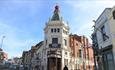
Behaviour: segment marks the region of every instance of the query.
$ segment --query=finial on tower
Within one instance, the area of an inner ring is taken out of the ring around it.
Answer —
[[[51,20],[53,21],[62,19],[61,18],[60,15],[59,11],[60,12],[59,10],[59,6],[56,4],[55,8],[54,13]]]
[[[55,8],[54,13],[59,13],[59,6],[56,4]]]

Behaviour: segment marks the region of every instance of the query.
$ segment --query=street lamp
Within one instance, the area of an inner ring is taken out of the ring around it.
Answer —
[[[5,36],[2,36],[1,43],[1,48],[2,50],[3,43]]]
[[[0,63],[3,63],[3,54],[2,49],[3,41],[5,37],[6,36],[2,36],[1,43],[0,54]]]

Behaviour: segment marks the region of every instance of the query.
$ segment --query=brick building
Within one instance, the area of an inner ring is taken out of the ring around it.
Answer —
[[[91,45],[88,40],[89,39],[84,36],[72,35],[72,34],[69,36],[70,38],[69,42],[70,40],[70,45],[72,53],[72,57],[73,63],[72,61],[73,66],[72,64],[73,69],[77,69],[84,70],[82,69],[89,70],[93,70],[93,64],[94,66],[93,59],[93,50]]]

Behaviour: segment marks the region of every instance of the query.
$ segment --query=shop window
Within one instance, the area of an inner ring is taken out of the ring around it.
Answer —
[[[115,69],[114,64],[114,62],[112,52],[108,51],[107,52],[103,54],[103,62],[104,70],[114,70]]]

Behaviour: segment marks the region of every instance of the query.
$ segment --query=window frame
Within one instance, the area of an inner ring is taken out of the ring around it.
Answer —
[[[67,41],[68,40],[64,39],[64,45],[67,46]]]
[[[53,38],[52,39],[52,44],[56,43],[57,45],[58,43],[58,38]],[[53,40],[55,39],[55,41]],[[57,40],[57,41],[56,42],[56,40]]]
[[[106,41],[107,39],[105,35],[106,35],[105,28],[104,24],[101,28],[101,32],[103,41]]]
[[[61,29],[57,28],[57,32],[60,32],[60,30]]]
[[[54,28],[51,28],[51,32],[52,34],[54,30],[52,29]]]

